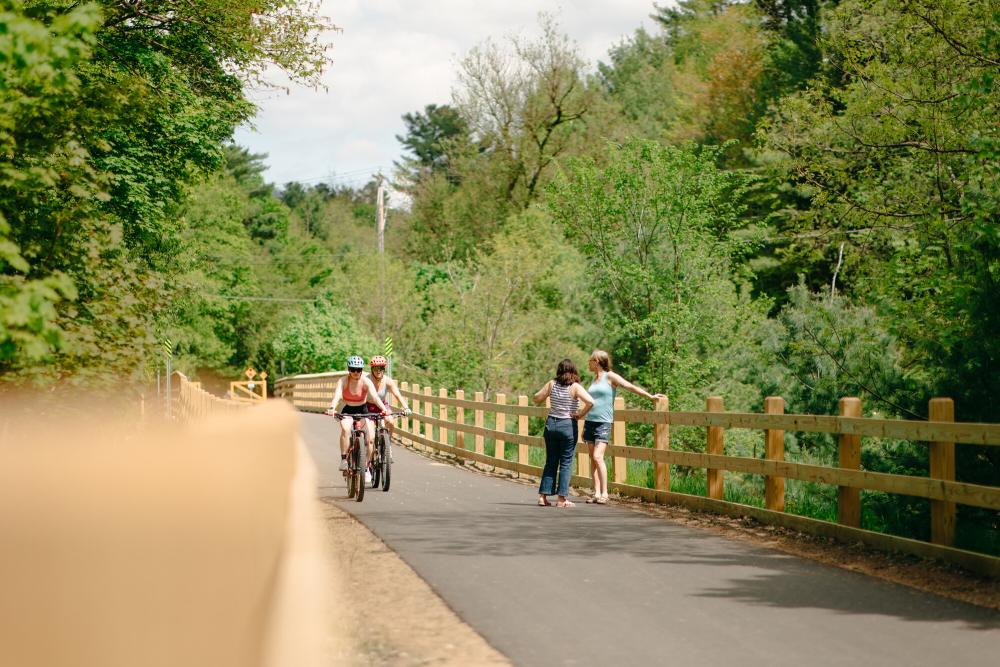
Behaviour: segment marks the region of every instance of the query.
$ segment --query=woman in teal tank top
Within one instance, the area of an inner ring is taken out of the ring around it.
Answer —
[[[611,370],[610,356],[604,350],[594,350],[588,360],[589,370],[595,374],[594,379],[587,391],[594,400],[593,408],[587,413],[584,425],[583,440],[588,446],[591,459],[591,466],[594,485],[594,496],[586,502],[591,503],[606,504],[608,499],[607,470],[604,458],[604,453],[610,438],[612,424],[614,420],[614,400],[619,387],[651,400],[666,397],[662,394],[652,394],[640,387],[629,382]]]

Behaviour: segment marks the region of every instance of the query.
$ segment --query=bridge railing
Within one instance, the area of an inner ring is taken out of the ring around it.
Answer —
[[[930,399],[930,421],[861,418],[861,400],[844,397],[837,416],[784,414],[784,399],[772,396],[765,401],[765,413],[724,412],[722,397],[708,397],[705,412],[670,412],[667,399],[658,401],[654,410],[625,409],[622,397],[615,400],[615,421],[607,453],[613,460],[609,488],[623,495],[735,516],[750,516],[762,522],[888,550],[947,560],[995,576],[1000,576],[1000,559],[953,548],[957,503],[1000,511],[1000,487],[964,483],[955,480],[955,444],[1000,445],[1000,424],[954,423],[954,402],[946,398]],[[400,387],[415,409],[412,418],[403,420],[400,436],[414,446],[442,451],[470,461],[538,477],[542,468],[529,462],[530,448],[544,448],[543,438],[529,433],[529,417],[545,418],[548,408],[529,406],[527,395],[516,396],[516,404],[500,393],[490,403],[477,391],[469,401],[462,390],[433,389],[403,382]],[[875,491],[927,498],[931,507],[930,543],[861,529],[861,490]],[[873,472],[861,469],[861,437],[890,438],[928,443],[930,465],[927,477]],[[785,479],[838,486],[838,519],[836,523],[785,512]],[[784,460],[784,432],[830,433],[838,437],[838,468]],[[764,508],[724,500],[725,471],[762,475],[765,481]],[[725,434],[728,429],[748,429],[764,431],[764,459],[725,454]],[[670,465],[704,468],[707,472],[707,495],[699,496],[670,490]],[[670,426],[705,427],[705,452],[670,449]],[[627,483],[628,460],[653,462],[653,488]],[[628,424],[652,424],[651,447],[626,446]],[[581,487],[591,486],[588,454],[578,450],[576,469],[570,484]],[[487,439],[492,441],[491,451],[486,450]],[[494,428],[486,428],[487,415]]]
[[[187,421],[215,414],[224,413],[228,414],[238,412],[253,404],[246,401],[231,400],[214,395],[202,389],[200,382],[192,381],[179,371],[175,371],[174,374],[179,382],[176,399],[176,409],[169,412],[182,421]]]
[[[287,399],[298,410],[307,412],[320,413],[327,409],[334,393],[337,381],[346,374],[345,370],[327,373],[305,374],[281,378],[274,383],[274,397]]]

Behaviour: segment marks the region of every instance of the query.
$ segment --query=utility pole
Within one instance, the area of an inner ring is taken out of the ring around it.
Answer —
[[[379,175],[376,199],[376,205],[378,249],[380,255],[384,255],[385,208],[384,210],[384,181],[383,176]]]
[[[385,301],[386,297],[385,278],[384,239],[385,229],[385,190],[384,179],[380,173],[378,179],[378,185],[376,199],[376,222],[378,243],[379,261],[379,284],[381,313],[380,324],[380,333],[383,338],[386,334],[385,328],[386,324],[386,308]]]

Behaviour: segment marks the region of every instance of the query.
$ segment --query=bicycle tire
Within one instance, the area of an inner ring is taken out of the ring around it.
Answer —
[[[349,469],[347,474],[348,488],[348,498],[353,498],[356,494],[356,483],[357,479],[354,471]],[[353,452],[350,456],[353,460]]]
[[[391,479],[391,441],[387,433],[383,435],[382,479],[382,491],[385,492],[389,491]]]
[[[372,453],[371,465],[372,481],[371,488],[378,488],[381,480],[381,462],[383,453],[382,442],[382,437],[381,433],[376,433],[376,443]]]
[[[357,502],[363,502],[365,491],[365,483],[364,476],[367,459],[366,434],[362,431],[357,431],[357,445],[354,456],[355,460],[355,472],[357,493],[355,497]]]

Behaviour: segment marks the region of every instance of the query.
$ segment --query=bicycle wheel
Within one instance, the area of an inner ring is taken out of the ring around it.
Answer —
[[[381,432],[376,431],[376,443],[372,451],[371,466],[372,479],[371,488],[378,488],[381,478],[381,462],[383,453]]]
[[[382,449],[382,488],[383,492],[388,492],[390,486],[391,474],[391,440],[387,433],[382,433]]]
[[[351,498],[355,497],[357,491],[356,487],[357,477],[353,468],[354,467],[355,453],[357,445],[355,436],[352,433],[351,440],[351,445],[348,452],[348,471],[346,476],[348,483],[348,497]]]
[[[367,458],[366,435],[363,431],[357,431],[357,444],[354,455],[355,463],[355,469],[354,474],[356,481],[355,483],[357,490],[356,498],[357,502],[362,502],[364,497],[365,489],[365,482],[364,477]]]

